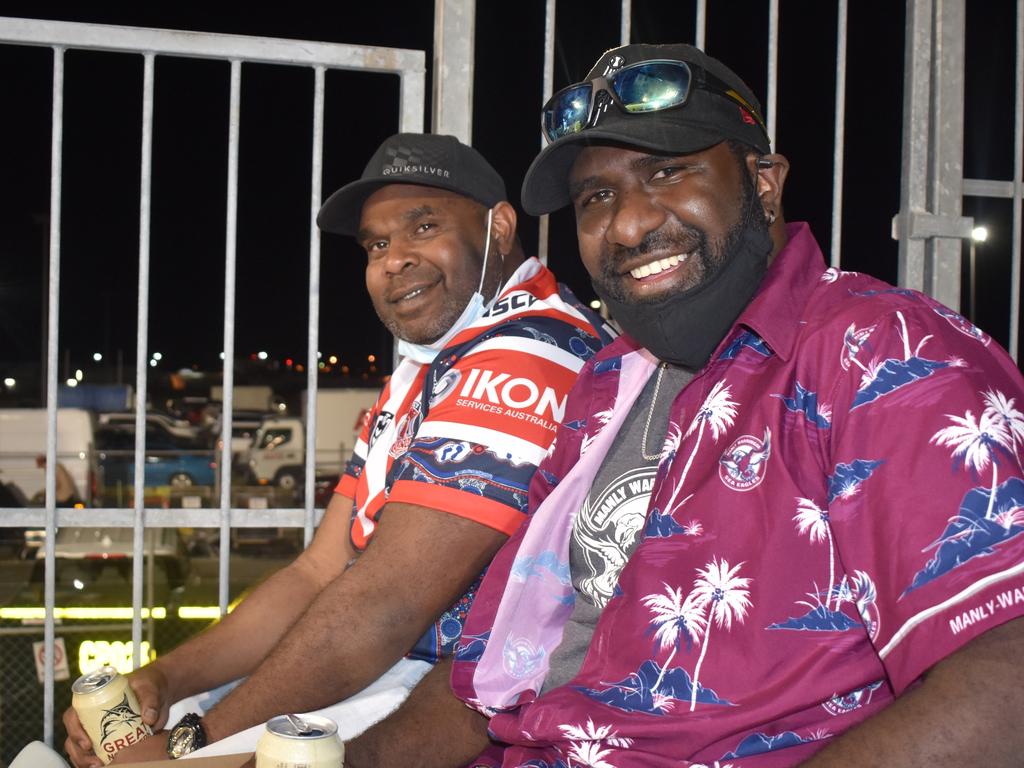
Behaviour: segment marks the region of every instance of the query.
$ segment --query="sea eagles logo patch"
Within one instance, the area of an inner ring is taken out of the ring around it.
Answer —
[[[751,490],[762,482],[771,453],[771,430],[766,427],[763,437],[759,439],[751,435],[743,435],[724,451],[719,461],[719,474],[723,483],[734,490],[742,492]]]
[[[456,388],[462,376],[461,371],[453,368],[443,375],[435,384],[432,390],[429,402],[431,408],[446,399]]]

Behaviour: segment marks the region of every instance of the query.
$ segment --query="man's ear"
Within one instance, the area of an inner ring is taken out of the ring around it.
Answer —
[[[782,203],[783,189],[789,168],[788,160],[782,155],[777,153],[758,157],[753,155],[749,156],[756,174],[756,192],[766,216],[770,213],[780,216],[782,211]]]
[[[512,251],[515,239],[517,223],[517,216],[514,207],[506,201],[502,201],[493,206],[492,225],[492,237],[496,246],[501,254],[507,255]]]

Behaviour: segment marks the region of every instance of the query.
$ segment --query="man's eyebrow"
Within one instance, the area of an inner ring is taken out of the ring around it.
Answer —
[[[601,178],[596,175],[592,175],[575,181],[570,181],[568,185],[568,192],[570,200],[575,200],[584,193],[593,189],[601,187]]]
[[[439,210],[429,205],[423,205],[410,209],[402,214],[402,220],[407,223],[412,223],[423,217],[439,215]],[[361,227],[356,234],[356,239],[361,242],[375,237],[372,227]]]

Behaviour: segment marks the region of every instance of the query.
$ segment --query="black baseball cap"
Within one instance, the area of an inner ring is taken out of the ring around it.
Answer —
[[[770,152],[770,141],[765,129],[760,105],[756,97],[739,76],[726,66],[697,48],[684,44],[633,44],[609,50],[602,55],[583,81],[587,82],[637,62],[664,60],[685,62],[690,66],[692,78],[689,94],[684,104],[659,111],[628,113],[613,105],[597,118],[596,125],[562,137],[545,147],[532,163],[526,175],[522,190],[522,205],[533,216],[549,213],[569,204],[568,177],[571,168],[582,149],[589,144],[619,144],[674,154],[683,154],[702,150],[728,139],[737,140],[765,154]],[[718,80],[720,86],[713,89],[704,87],[709,75]]]
[[[400,133],[385,140],[370,159],[361,177],[333,193],[323,205],[317,216],[317,224],[324,231],[355,235],[358,230],[363,204],[377,189],[390,184],[412,184],[445,189],[470,198],[489,208],[507,198],[504,180],[477,150],[460,142],[456,137],[447,135]]]

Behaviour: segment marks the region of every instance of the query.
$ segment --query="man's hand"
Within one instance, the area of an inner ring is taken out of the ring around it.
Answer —
[[[138,699],[144,723],[154,729],[162,728],[166,723],[170,703],[167,694],[167,680],[157,667],[145,666],[128,676],[128,681]],[[65,742],[65,750],[76,768],[95,768],[103,765],[102,760],[95,755],[90,739],[73,708],[69,707],[63,714],[63,720],[68,736]],[[161,756],[166,757],[165,750]]]

